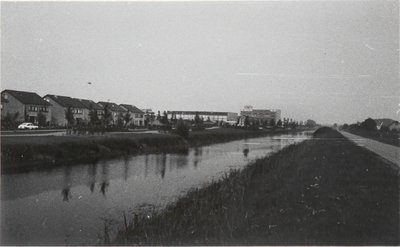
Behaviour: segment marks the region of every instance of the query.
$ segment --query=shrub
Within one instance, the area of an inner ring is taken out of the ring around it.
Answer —
[[[320,127],[322,128],[318,128],[313,134],[313,137],[319,137],[323,135],[329,134],[335,131],[333,130],[335,129],[333,129],[329,127]]]
[[[189,130],[187,126],[183,121],[179,121],[177,125],[177,134],[182,137],[186,139],[188,138],[189,134]]]

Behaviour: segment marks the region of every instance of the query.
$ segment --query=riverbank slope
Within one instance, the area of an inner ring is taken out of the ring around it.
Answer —
[[[296,145],[292,145],[273,155],[256,161],[240,171],[236,170],[232,171],[219,181],[214,182],[202,188],[193,190],[183,197],[161,211],[147,207],[140,210],[122,225],[115,239],[110,241],[106,232],[104,240],[106,245],[399,245],[399,168],[371,152],[354,144],[336,131],[329,131],[318,134],[315,138]]]
[[[8,173],[26,171],[34,169],[45,168],[85,161],[90,162],[95,159],[108,159],[128,155],[143,153],[158,153],[187,152],[189,147],[194,146],[199,146],[230,141],[247,138],[251,138],[272,135],[284,132],[288,132],[288,130],[265,131],[248,131],[240,129],[226,128],[220,128],[205,131],[191,132],[188,139],[184,139],[177,135],[173,135],[165,133],[114,133],[102,135],[76,136],[1,136],[1,169],[2,173]]]

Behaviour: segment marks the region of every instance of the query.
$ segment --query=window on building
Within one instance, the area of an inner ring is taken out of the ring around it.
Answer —
[[[81,109],[74,109],[72,110],[73,114],[82,114],[83,112],[83,110]]]
[[[48,107],[43,107],[45,106],[39,108],[40,113],[41,112],[48,112]]]
[[[38,111],[38,107],[36,106],[29,106],[28,109],[28,111],[37,112]]]

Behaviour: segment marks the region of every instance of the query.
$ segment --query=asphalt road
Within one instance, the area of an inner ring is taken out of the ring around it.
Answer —
[[[342,134],[347,138],[351,140],[357,144],[357,145],[362,146],[373,152],[390,161],[400,166],[400,147],[396,147],[396,146],[386,144],[370,139],[362,137],[343,131],[340,133]]]

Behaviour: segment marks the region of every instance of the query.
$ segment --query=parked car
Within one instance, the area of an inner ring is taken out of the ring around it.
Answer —
[[[19,125],[18,128],[19,129],[38,129],[38,126],[34,125],[31,123],[23,123]]]

